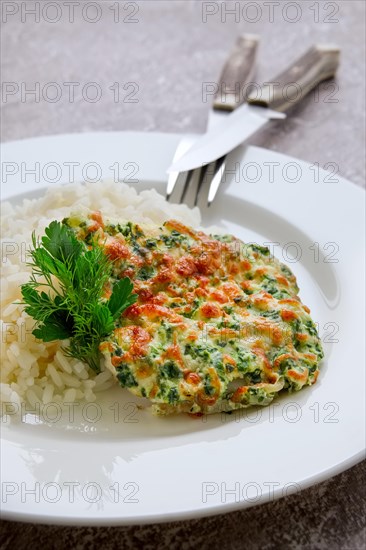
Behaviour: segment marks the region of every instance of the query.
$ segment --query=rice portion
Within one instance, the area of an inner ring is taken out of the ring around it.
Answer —
[[[196,228],[200,225],[200,214],[197,208],[191,209],[184,205],[172,205],[154,190],[138,192],[127,184],[105,181],[101,184],[83,183],[50,187],[41,198],[31,200],[27,199],[20,205],[14,205],[9,202],[2,202],[1,243],[1,346],[0,397],[3,413],[9,410],[20,412],[22,403],[34,408],[53,402],[61,405],[76,401],[92,402],[96,400],[98,392],[106,390],[117,383],[109,371],[104,371],[97,375],[85,364],[75,359],[65,357],[61,348],[65,343],[55,342],[45,343],[36,339],[32,334],[34,320],[25,313],[20,290],[21,285],[29,281],[31,268],[26,265],[27,253],[31,245],[31,234],[41,235],[52,220],[60,221],[74,211],[99,210],[104,217],[144,224],[161,224],[167,220],[174,218]]]

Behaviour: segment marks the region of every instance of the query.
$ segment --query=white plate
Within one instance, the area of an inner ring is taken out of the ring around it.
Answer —
[[[66,524],[126,524],[156,522],[216,514],[264,502],[321,481],[350,467],[362,459],[365,447],[363,286],[364,280],[364,192],[349,182],[302,162],[262,149],[252,147],[237,150],[230,158],[229,168],[238,162],[239,182],[232,175],[214,206],[203,212],[205,224],[219,224],[246,241],[275,242],[274,253],[290,264],[298,278],[301,298],[311,309],[323,339],[326,355],[317,384],[298,393],[281,397],[272,406],[240,415],[214,415],[205,420],[186,417],[159,419],[136,409],[129,393],[121,390],[111,394],[103,407],[79,410],[73,419],[52,420],[57,411],[47,411],[48,422],[25,423],[2,425],[2,508],[3,518]],[[2,153],[3,173],[18,172],[2,180],[2,198],[20,199],[21,194],[39,195],[38,170],[49,180],[68,181],[69,162],[75,162],[75,181],[86,173],[90,179],[98,174],[88,162],[99,163],[103,177],[113,177],[118,161],[121,178],[133,176],[139,189],[154,186],[164,191],[167,170],[180,136],[174,135],[131,133],[101,133],[49,137],[4,144]],[[24,171],[32,166],[36,169],[36,176]]]

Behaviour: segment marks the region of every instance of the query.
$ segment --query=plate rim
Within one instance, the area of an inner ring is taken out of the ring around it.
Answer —
[[[116,517],[107,516],[86,518],[84,516],[72,517],[57,515],[48,516],[18,512],[8,511],[2,507],[2,518],[14,521],[22,521],[36,523],[48,523],[64,525],[126,525],[159,523],[213,516],[259,505],[283,497],[280,493],[281,487],[274,491],[273,497],[265,495],[260,497],[260,501],[252,503],[247,501],[230,502],[194,510],[151,515]],[[161,137],[165,139],[178,141],[182,136],[178,134],[167,134],[159,132],[91,132],[42,136],[11,141],[1,144],[2,149],[22,147],[29,142],[40,143],[44,140],[54,139],[58,140],[71,139],[83,139],[90,137],[99,139],[107,135],[115,139],[122,134],[126,137],[132,135],[140,139],[146,136],[154,137]],[[301,490],[322,482],[354,466],[365,458],[365,449],[362,449],[346,460],[308,478],[301,485]],[[345,178],[340,177],[340,183],[347,186],[347,190],[351,189],[356,193],[365,194],[362,187],[354,184]],[[273,151],[269,152],[274,155],[297,161],[304,164],[311,164],[304,161]],[[248,150],[253,149],[261,151],[268,151],[262,147],[250,146]],[[36,188],[42,190],[44,186]]]

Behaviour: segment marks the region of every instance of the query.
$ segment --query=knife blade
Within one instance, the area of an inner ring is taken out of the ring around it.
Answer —
[[[256,35],[246,33],[238,37],[230,53],[222,70],[218,83],[212,82],[205,84],[216,85],[213,104],[209,112],[207,128],[207,131],[211,130],[226,118],[230,112],[239,106],[245,99],[245,95],[246,87],[251,83],[251,79],[254,73],[259,37]],[[185,177],[181,199],[183,202],[193,173],[184,174],[172,171],[169,174],[166,192],[167,200],[171,195],[175,187],[180,174]],[[177,148],[173,160],[174,163],[179,159],[189,150],[200,135],[189,135],[182,139]],[[200,192],[197,189],[196,201]]]
[[[263,85],[261,89],[261,96],[257,98],[257,92],[249,95],[246,103],[239,107],[195,142],[191,148],[168,168],[167,172],[178,172],[191,170],[207,164],[222,157],[234,149],[265,125],[272,119],[282,119],[286,117],[284,112],[301,101],[311,90],[324,80],[334,77],[339,64],[340,51],[338,47],[331,45],[316,45],[309,50],[286,70],[270,82]]]

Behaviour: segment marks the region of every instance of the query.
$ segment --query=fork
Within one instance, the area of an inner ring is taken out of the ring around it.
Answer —
[[[238,38],[223,68],[219,81],[216,86],[213,104],[209,114],[208,125],[208,130],[220,123],[227,114],[243,103],[248,92],[254,70],[257,48],[259,40],[256,35],[244,34]],[[182,173],[170,173],[166,190],[166,198],[173,203],[174,191],[181,187],[180,197],[177,202],[188,202],[187,197],[190,191],[194,196],[193,201],[195,207],[198,203],[204,183],[209,184],[208,200],[208,207],[214,199],[222,179],[225,169],[226,156],[202,167]],[[180,141],[174,155],[174,162],[183,156],[195,142],[195,136],[187,136]],[[177,186],[179,181],[181,185]]]

